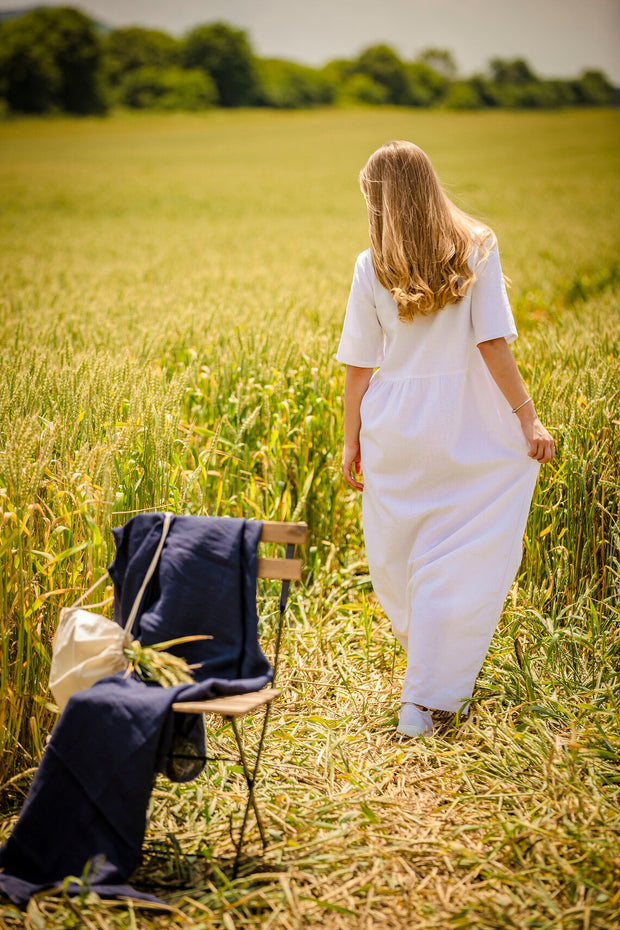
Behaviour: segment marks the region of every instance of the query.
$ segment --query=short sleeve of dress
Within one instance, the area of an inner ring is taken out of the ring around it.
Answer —
[[[355,266],[352,284],[346,310],[344,325],[336,357],[341,362],[354,366],[372,368],[377,367],[382,363],[384,355],[384,336],[376,310],[373,286],[374,273],[369,250],[359,255]]]
[[[517,338],[517,332],[502,273],[497,243],[495,243],[487,258],[476,270],[476,277],[471,294],[471,317],[476,344],[489,340],[504,337],[509,344]]]

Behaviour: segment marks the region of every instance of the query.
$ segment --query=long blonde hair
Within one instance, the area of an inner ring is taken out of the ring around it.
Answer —
[[[468,260],[473,248],[479,247],[478,262],[486,258],[493,242],[493,233],[454,205],[443,190],[429,158],[418,146],[406,141],[391,141],[382,146],[371,156],[360,174],[360,186],[367,204],[372,259],[375,272],[380,284],[391,292],[397,304],[399,319],[410,323],[417,314],[428,315],[460,300],[475,279],[475,272],[469,267]]]

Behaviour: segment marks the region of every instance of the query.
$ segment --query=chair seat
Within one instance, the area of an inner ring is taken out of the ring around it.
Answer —
[[[231,717],[239,717],[251,712],[259,707],[269,703],[281,694],[278,689],[265,689],[260,691],[222,697],[203,701],[185,702],[175,702],[172,706],[174,712],[196,714],[216,714]]]

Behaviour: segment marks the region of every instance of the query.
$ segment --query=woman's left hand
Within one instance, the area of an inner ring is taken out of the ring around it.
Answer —
[[[522,430],[529,446],[528,455],[540,463],[544,464],[550,461],[555,455],[555,447],[553,439],[551,435],[535,414],[532,418],[524,419],[521,423]]]

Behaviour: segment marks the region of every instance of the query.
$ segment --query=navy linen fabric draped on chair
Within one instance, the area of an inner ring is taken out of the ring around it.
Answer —
[[[146,812],[155,773],[164,769],[174,736],[173,703],[259,690],[272,678],[271,668],[258,643],[256,601],[257,549],[262,523],[232,518],[174,517],[158,568],[144,596],[133,633],[145,645],[187,635],[206,634],[214,638],[173,648],[196,666],[196,683],[165,689],[119,673],[72,697],[55,727],[16,825],[0,852],[0,890],[18,904],[25,904],[35,892],[61,884],[67,875],[80,876],[88,862],[92,863],[88,885],[103,897],[125,896],[157,902],[155,898],[125,884],[139,862],[146,824]],[[163,514],[139,514],[115,532],[117,555],[109,570],[115,584],[115,620],[125,622],[162,532]],[[78,885],[70,884],[68,893],[78,893]]]

